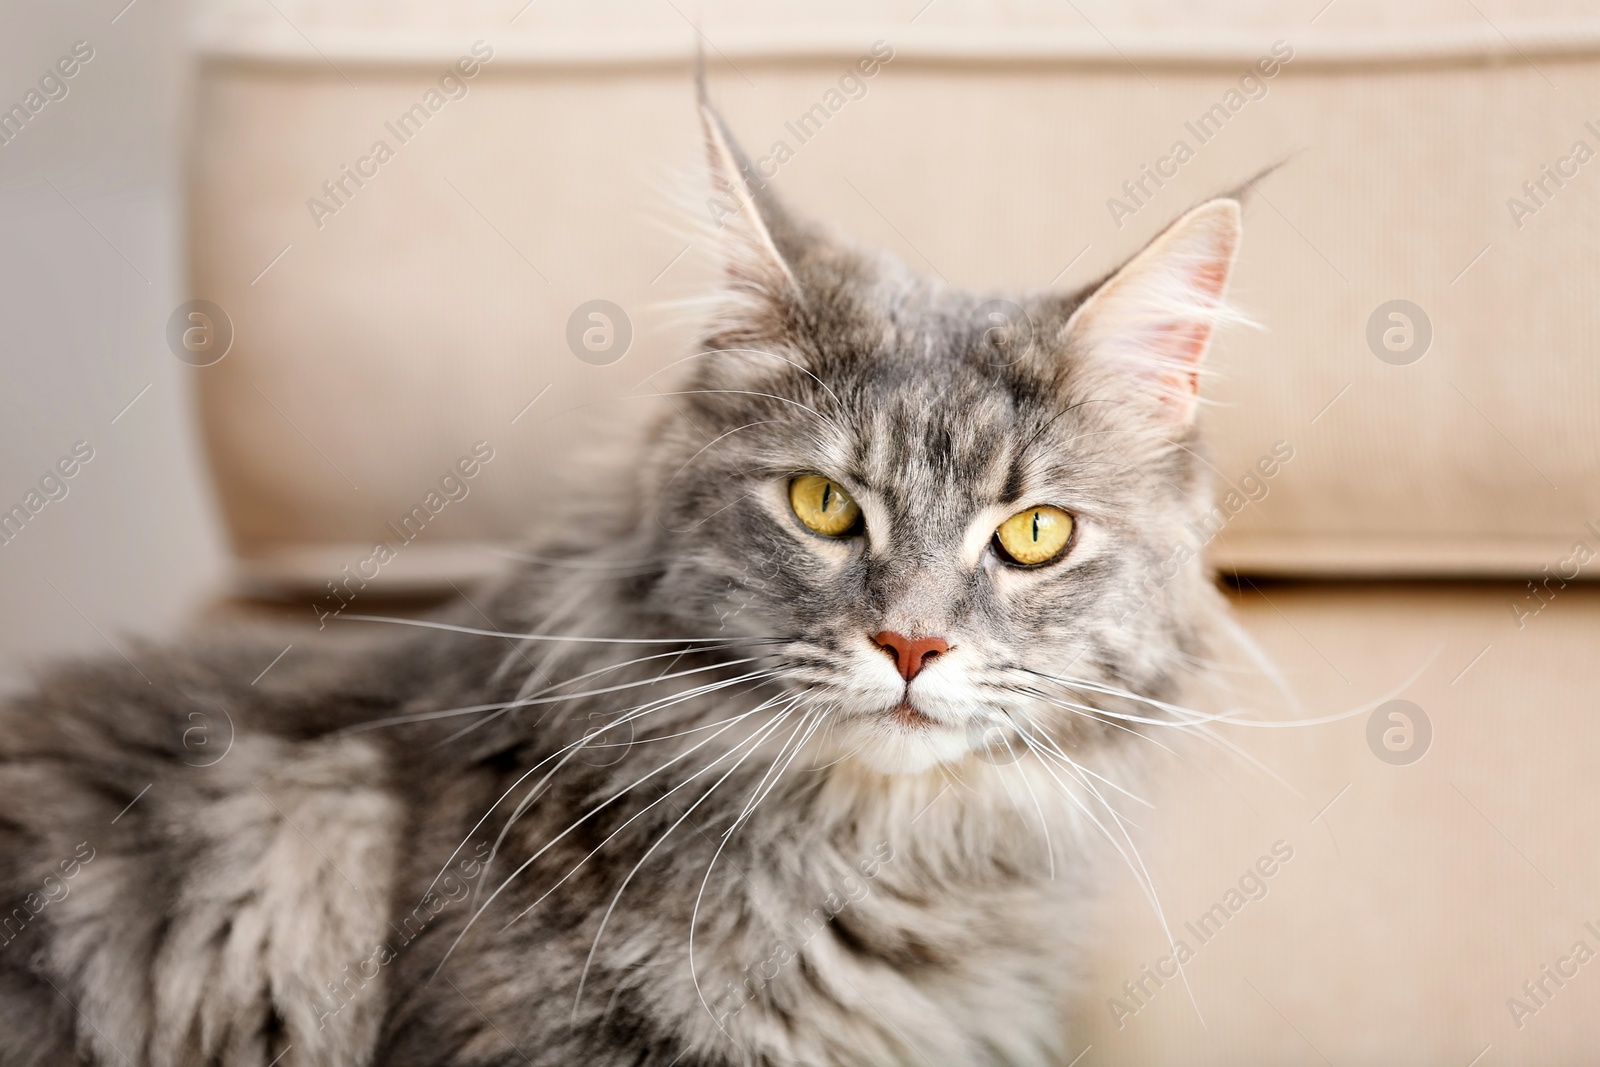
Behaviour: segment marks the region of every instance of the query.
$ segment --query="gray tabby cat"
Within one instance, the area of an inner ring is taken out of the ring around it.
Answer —
[[[1066,1061],[1063,1007],[1088,930],[1095,839],[1127,841],[1111,778],[1152,723],[1168,721],[1226,613],[1203,561],[1171,551],[1211,505],[1194,425],[1199,375],[1239,240],[1239,203],[1219,198],[1189,212],[1117,273],[1082,292],[1019,296],[1028,323],[993,320],[985,297],[939,283],[800,221],[780,207],[708,107],[703,111],[727,281],[670,416],[657,427],[633,485],[572,521],[568,535],[465,609],[361,644],[302,647],[252,685],[281,643],[261,634],[58,670],[0,712],[0,1055],[4,1065],[735,1065],[1046,1064]]]

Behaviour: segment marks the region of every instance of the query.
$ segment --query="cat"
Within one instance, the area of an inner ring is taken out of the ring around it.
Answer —
[[[1123,266],[1087,289],[994,299],[924,277],[792,214],[754,172],[718,114],[701,98],[714,233],[726,268],[704,331],[630,484],[615,485],[495,585],[436,617],[387,626],[340,619],[361,640],[311,642],[256,678],[284,642],[250,631],[54,669],[0,710],[0,1055],[3,1064],[463,1067],[470,1065],[1037,1065],[1069,1059],[1064,1007],[1081,970],[1104,838],[1127,844],[1111,775],[1136,768],[1140,735],[1170,716],[1224,627],[1227,608],[1202,558],[1148,583],[1211,500],[1197,421],[1199,383],[1240,239],[1240,200],[1228,195],[1192,208]]]

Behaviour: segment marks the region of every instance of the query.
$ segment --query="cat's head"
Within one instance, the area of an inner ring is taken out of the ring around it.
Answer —
[[[694,632],[781,637],[765,654],[806,706],[827,708],[833,740],[855,759],[882,772],[907,773],[994,755],[1025,733],[1066,746],[1116,730],[1080,707],[1106,698],[1094,685],[1159,696],[1193,660],[1199,619],[1217,597],[1184,529],[1211,507],[1195,426],[1200,368],[1215,329],[1240,235],[1240,204],[1217,198],[1188,212],[1122,268],[1084,291],[1017,294],[1006,300],[953,287],[796,220],[760,181],[714,111],[703,109],[713,185],[709,207],[726,260],[725,288],[653,457],[653,533],[665,570],[652,599]]]

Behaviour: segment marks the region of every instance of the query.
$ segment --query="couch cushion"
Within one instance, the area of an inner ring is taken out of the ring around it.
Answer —
[[[1600,1041],[1600,963],[1571,961],[1577,941],[1600,954],[1600,866],[1591,843],[1600,832],[1600,793],[1591,758],[1600,742],[1592,652],[1600,638],[1600,589],[1551,584],[1536,615],[1526,589],[1510,582],[1461,587],[1420,584],[1258,585],[1237,597],[1243,620],[1303,699],[1302,717],[1330,715],[1397,697],[1421,708],[1433,735],[1426,746],[1414,721],[1407,752],[1405,724],[1384,715],[1375,734],[1368,714],[1300,729],[1213,728],[1282,779],[1282,785],[1240,759],[1201,745],[1177,746],[1187,760],[1153,751],[1152,811],[1125,805],[1174,934],[1195,953],[1186,968],[1193,1004],[1178,979],[1155,983],[1142,968],[1174,970],[1167,940],[1132,878],[1121,867],[1094,976],[1086,987],[1073,1053],[1092,1043],[1092,1062],[1106,1064],[1470,1063],[1492,1044],[1481,1064],[1588,1063]],[[1280,841],[1293,853],[1266,878],[1240,881]],[[1560,986],[1542,976],[1542,966],[1569,972]],[[1253,703],[1287,718],[1283,701]]]

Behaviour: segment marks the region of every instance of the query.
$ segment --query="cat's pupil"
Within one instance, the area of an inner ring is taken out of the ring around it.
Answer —
[[[1039,512],[1035,511],[1032,517],[1032,540],[1037,543],[1039,539]]]
[[[825,514],[827,512],[832,495],[832,490],[831,483],[825,483],[822,496],[821,509]]]

